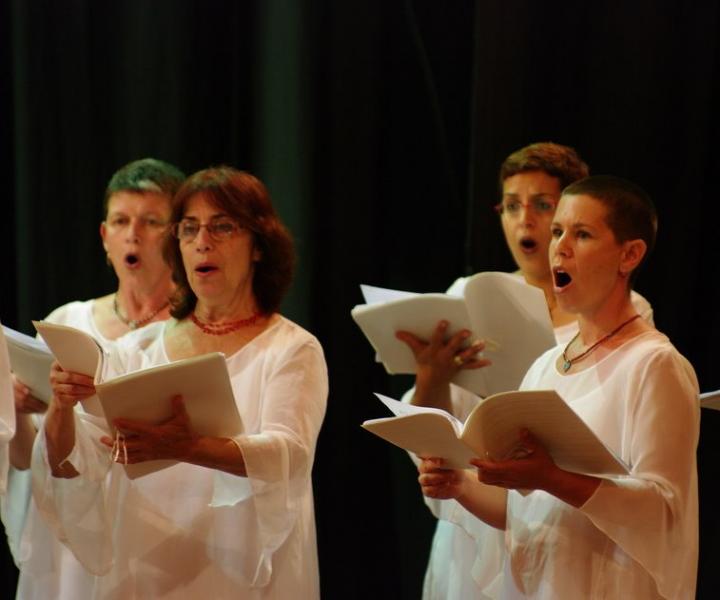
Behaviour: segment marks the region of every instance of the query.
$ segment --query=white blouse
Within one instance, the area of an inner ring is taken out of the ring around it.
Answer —
[[[651,330],[626,342],[591,368],[575,373],[560,375],[555,365],[562,348],[551,349],[537,360],[524,379],[521,389],[555,389],[600,437],[632,469],[629,476],[604,479],[591,498],[579,510],[540,490],[524,496],[509,491],[506,541],[508,556],[505,569],[503,598],[568,599],[612,599],[616,598],[686,600],[694,599],[698,551],[698,512],[696,454],[699,431],[698,386],[694,371],[663,334]]]
[[[0,327],[0,499],[5,495],[7,487],[7,478],[9,463],[9,453],[8,444],[15,431],[15,416],[13,388],[8,354],[3,332]]]
[[[245,433],[236,439],[244,455],[247,478],[184,463],[130,481],[121,466],[110,462],[108,450],[97,441],[107,431],[105,424],[76,412],[76,444],[68,459],[82,476],[71,479],[56,479],[49,474],[44,436],[38,436],[34,456],[39,476],[34,483],[34,493],[41,509],[86,568],[96,575],[92,598],[107,600],[131,598],[163,599],[214,598],[281,599],[293,597],[311,599],[320,597],[311,478],[316,439],[324,416],[327,396],[327,374],[322,350],[315,337],[283,317],[226,360]],[[124,337],[110,356],[111,372],[122,373],[169,362],[163,340],[164,323],[157,323]]]

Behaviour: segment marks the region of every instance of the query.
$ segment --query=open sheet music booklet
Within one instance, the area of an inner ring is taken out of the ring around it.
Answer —
[[[414,373],[416,368],[415,359],[409,347],[394,336],[397,330],[409,331],[422,339],[428,340],[440,321],[447,320],[450,325],[448,336],[461,329],[469,329],[473,335],[471,339],[481,339],[487,341],[483,356],[491,360],[493,365],[479,369],[460,371],[452,382],[481,396],[517,389],[529,367],[546,350],[556,345],[552,324],[544,295],[542,291],[507,273],[487,272],[474,275],[468,279],[462,296],[438,293],[428,294],[415,294],[362,285],[367,304],[357,305],[350,313],[374,348],[389,374]]]
[[[49,381],[50,368],[54,358],[46,344],[42,341],[12,329],[6,326],[2,326],[7,347],[11,368],[16,377],[29,388],[32,395],[43,402],[48,403],[52,396],[52,392]]]
[[[103,350],[91,336],[84,332],[70,327],[42,322],[33,322],[36,328],[54,354],[63,369],[88,375],[94,378],[100,411],[93,414],[104,416],[111,431],[115,435],[114,419],[123,418],[152,423],[161,423],[172,416],[171,398],[181,394],[194,430],[201,435],[224,437],[235,437],[243,432],[242,422],[236,405],[224,355],[216,352],[177,361],[136,371],[107,380],[107,361]],[[128,477],[133,478],[173,465],[175,461],[147,461],[125,466]]]
[[[375,394],[396,416],[369,420],[362,424],[363,428],[396,445],[419,456],[444,458],[449,467],[461,469],[470,467],[469,460],[474,457],[503,459],[517,446],[520,429],[527,428],[549,452],[558,466],[566,470],[585,474],[604,475],[626,475],[630,468],[612,452],[558,394],[551,390],[529,390],[523,391],[503,392],[479,401],[464,424],[446,411],[407,404],[381,395]]]

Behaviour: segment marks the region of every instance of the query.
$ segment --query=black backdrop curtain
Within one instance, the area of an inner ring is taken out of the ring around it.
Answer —
[[[362,282],[417,291],[442,291],[456,276],[478,270],[506,270],[512,266],[491,206],[497,199],[496,171],[508,152],[533,141],[550,140],[575,146],[596,173],[613,173],[635,179],[654,196],[660,212],[659,244],[637,287],[654,305],[656,322],[695,365],[703,390],[720,388],[713,343],[720,333],[717,311],[719,287],[713,274],[718,210],[713,194],[718,165],[712,144],[718,133],[718,11],[715,3],[595,1],[591,3],[398,0],[297,1],[127,0],[121,2],[13,0],[0,7],[2,146],[11,158],[2,165],[5,192],[2,249],[6,258],[0,298],[0,319],[27,332],[29,323],[63,302],[97,296],[114,289],[97,234],[104,186],[115,168],[137,157],[157,156],[190,171],[223,162],[255,172],[268,184],[279,210],[297,238],[300,261],[296,284],[283,312],[317,334],[324,346],[331,376],[331,392],[314,474],[323,595],[327,598],[418,598],[433,524],[418,494],[412,465],[403,454],[361,432],[359,423],[383,412],[371,395],[374,390],[398,396],[412,380],[385,375],[348,315]],[[701,450],[701,563],[698,597],[710,598],[719,581],[711,566],[717,559],[718,523],[714,517],[718,416],[703,413]]]

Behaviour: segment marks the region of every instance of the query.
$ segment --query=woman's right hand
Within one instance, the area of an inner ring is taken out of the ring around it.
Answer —
[[[63,408],[72,408],[80,401],[95,395],[94,381],[92,377],[78,373],[63,370],[59,363],[55,362],[51,365],[50,378],[50,382],[53,392],[53,401]]]
[[[12,376],[15,408],[16,413],[23,414],[42,413],[47,410],[47,405],[43,402],[32,395],[30,389],[24,384],[13,374]]]
[[[466,472],[458,469],[450,469],[443,467],[444,461],[440,458],[421,458],[418,468],[419,473],[418,480],[423,494],[429,498],[445,500],[448,499],[457,499],[464,491]]]
[[[417,364],[416,385],[430,390],[449,383],[452,378],[461,370],[468,369],[477,369],[491,364],[490,360],[476,357],[484,349],[485,344],[478,340],[466,346],[468,339],[471,335],[470,331],[466,329],[460,330],[446,340],[449,323],[443,320],[437,326],[428,343],[408,331],[396,331],[396,337],[407,344],[413,352]]]

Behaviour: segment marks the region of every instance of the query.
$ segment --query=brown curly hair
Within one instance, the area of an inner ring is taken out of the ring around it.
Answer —
[[[540,142],[528,145],[510,154],[501,165],[499,176],[499,188],[502,194],[503,183],[506,179],[519,173],[534,171],[541,171],[559,180],[561,189],[580,179],[587,177],[590,169],[573,148],[551,142]]]
[[[172,226],[182,220],[189,200],[200,193],[210,202],[252,233],[255,247],[260,251],[260,258],[255,267],[252,285],[255,298],[262,313],[268,315],[276,312],[291,283],[295,264],[295,256],[293,242],[290,234],[276,213],[265,185],[258,179],[249,173],[226,166],[219,166],[198,171],[189,177],[182,185],[174,197],[171,220]],[[173,235],[171,225],[164,240],[163,255],[172,270],[172,276],[177,288],[171,298],[171,315],[178,319],[186,318],[194,309],[198,299],[189,284],[183,263],[178,240]]]

